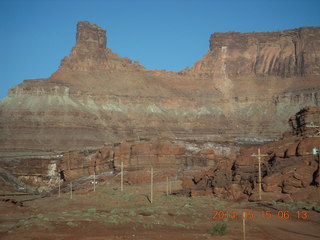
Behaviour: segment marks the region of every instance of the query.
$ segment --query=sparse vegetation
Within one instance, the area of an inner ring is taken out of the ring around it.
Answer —
[[[71,227],[76,227],[79,225],[73,222],[69,221],[68,223],[67,221],[67,225]]]
[[[207,233],[208,233],[213,236],[216,235],[225,235],[227,231],[227,224],[225,223],[219,222],[217,223],[213,223],[211,227],[212,228],[207,229]]]
[[[96,209],[94,208],[90,208],[86,211],[90,214],[96,214]]]
[[[293,211],[301,209],[308,210],[320,211],[320,204],[316,202],[310,203],[309,203],[305,201],[289,202],[286,203],[273,201],[268,204],[270,204],[276,209],[282,210],[286,210]]]
[[[182,228],[186,228],[187,227],[183,224],[176,224],[175,226]]]
[[[117,220],[113,219],[112,220],[104,221],[104,224],[108,224],[106,225],[110,224],[115,225],[119,225],[120,224]]]

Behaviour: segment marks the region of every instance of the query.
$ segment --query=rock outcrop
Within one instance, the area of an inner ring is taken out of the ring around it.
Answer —
[[[115,176],[115,180],[120,180],[116,175],[120,170],[121,163],[123,163],[125,171],[125,180],[126,184],[140,183],[144,180],[149,181],[149,175],[144,179],[143,175],[153,166],[157,172],[162,172],[161,177],[157,177],[154,181],[164,181],[166,176],[173,177],[184,171],[192,172],[214,166],[218,163],[226,161],[226,159],[235,159],[240,147],[224,142],[219,143],[215,142],[179,141],[172,139],[164,138],[166,139],[141,139],[137,141],[129,139],[120,143],[116,143],[96,149],[84,149],[80,151],[73,151],[51,154],[42,155],[6,157],[0,158],[0,186],[4,189],[15,188],[16,191],[27,192],[45,192],[57,189],[59,181],[61,185],[63,182],[60,178],[59,172],[63,171],[65,183],[72,181],[80,182],[84,179],[88,183],[90,178],[93,179],[94,172],[99,180],[107,175],[111,176]]]
[[[284,78],[302,76],[318,76],[320,72],[319,60],[320,50],[319,28],[315,27],[305,27],[297,29],[282,31],[250,33],[239,33],[235,32],[223,33],[213,33],[210,40],[210,50],[203,59],[196,63],[192,70],[196,72],[211,73],[220,77],[225,76],[231,78],[243,75],[249,75],[253,74],[257,76],[276,76]],[[213,63],[221,63],[218,65]]]
[[[259,200],[258,153],[258,147],[261,151],[262,201],[296,201],[307,200],[312,202],[318,200],[319,188],[319,166],[319,155],[314,153],[314,148],[319,149],[320,141],[317,132],[311,132],[307,127],[301,128],[298,135],[296,135],[296,125],[292,125],[292,133],[287,132],[282,140],[270,143],[260,146],[242,147],[234,162],[232,159],[218,163],[212,168],[208,170],[183,179],[184,194],[195,196],[214,196],[220,199],[247,200],[252,201]],[[320,107],[307,107],[289,119],[304,119],[306,124],[311,121],[317,124],[319,121],[318,115],[320,112]]]
[[[146,69],[137,62],[133,62],[127,58],[121,58],[106,47],[107,39],[104,30],[96,25],[86,22],[78,22],[76,43],[69,56],[63,59],[57,72],[47,79],[27,80],[10,90],[7,97],[0,102],[0,152],[39,152],[56,150],[60,151],[80,149],[84,147],[101,147],[106,143],[120,142],[127,138],[137,139],[145,137],[168,137],[181,140],[190,139],[215,141],[221,139],[238,142],[259,141],[270,141],[278,138],[288,129],[287,118],[306,106],[315,106],[319,105],[320,87],[319,60],[320,52],[320,27],[309,27],[277,32],[253,33],[221,33],[213,34],[210,41],[210,50],[193,68],[175,72],[169,72]]]
[[[136,71],[140,69],[145,69],[136,61],[133,65],[131,60],[127,58],[121,58],[116,54],[106,47],[107,42],[106,31],[98,26],[94,24],[87,22],[79,22],[77,26],[76,44],[71,51],[70,56],[63,59],[59,68],[59,71],[100,71],[98,70],[107,71]]]
[[[290,127],[291,125],[292,134],[296,135],[311,136],[320,136],[320,108],[318,107],[306,107],[290,118],[289,121]]]

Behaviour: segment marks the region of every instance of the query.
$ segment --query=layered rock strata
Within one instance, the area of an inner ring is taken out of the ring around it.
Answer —
[[[190,69],[186,69],[179,72],[170,72],[146,69],[137,62],[133,62],[127,58],[121,58],[106,47],[107,38],[104,30],[96,25],[86,22],[78,22],[76,44],[68,57],[63,59],[57,72],[47,79],[27,80],[10,90],[7,97],[0,102],[0,152],[39,152],[56,150],[61,151],[80,149],[84,147],[101,147],[105,144],[117,142],[130,138],[137,139],[145,137],[167,137],[179,139],[220,140],[221,138],[238,142],[273,140],[279,138],[284,131],[288,129],[287,118],[306,106],[315,106],[319,104],[320,88],[319,70],[320,66],[320,27],[309,27],[277,32],[251,33],[218,33],[211,35],[209,52]]]
[[[185,171],[192,172],[214,166],[219,162],[229,159],[234,159],[240,148],[232,144],[223,142],[219,143],[213,142],[179,141],[172,139],[141,139],[140,141],[128,140],[121,143],[116,143],[97,149],[91,149],[43,155],[6,157],[0,159],[0,185],[3,189],[12,187],[15,191],[28,192],[47,192],[58,188],[58,184],[67,184],[71,181],[80,182],[89,184],[93,178],[94,172],[99,182],[105,175],[114,176],[116,181],[120,180],[118,174],[122,163],[125,171],[125,183],[130,184],[143,182],[143,174],[153,166],[156,172],[161,172],[161,177],[156,177],[155,181],[163,181],[165,176],[176,176]],[[65,183],[61,180],[60,172],[63,172]],[[151,178],[148,173],[147,182]],[[131,176],[133,175],[140,172],[136,177]],[[13,176],[8,179],[8,174]]]

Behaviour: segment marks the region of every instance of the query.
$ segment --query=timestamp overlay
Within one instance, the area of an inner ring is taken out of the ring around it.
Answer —
[[[290,210],[277,210],[273,211],[267,210],[240,210],[242,211],[236,210],[213,210],[212,213],[212,219],[215,220],[221,220],[226,219],[230,220],[245,219],[249,220],[260,219],[270,220],[275,219],[286,220],[293,219],[304,220],[308,220],[310,212],[306,210],[288,211]]]
[[[213,224],[213,226],[220,226],[221,222],[226,225],[230,235],[236,239],[242,240],[255,239],[267,240],[271,239],[288,240],[286,239],[301,240],[305,240],[320,239],[320,213],[312,209],[304,210],[306,209],[286,209],[288,208],[280,209],[280,208],[256,207],[247,207],[241,208],[215,208],[211,211],[210,220]]]

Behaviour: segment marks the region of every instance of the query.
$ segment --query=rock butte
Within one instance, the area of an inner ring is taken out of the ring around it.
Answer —
[[[259,144],[280,139],[282,140],[261,145],[261,151],[268,154],[262,169],[263,199],[284,201],[305,199],[314,200],[318,193],[315,186],[319,184],[318,165],[311,153],[314,146],[319,146],[320,138],[316,138],[314,130],[306,128],[306,124],[320,124],[320,27],[307,27],[275,32],[245,33],[230,32],[212,34],[208,53],[191,68],[187,68],[179,72],[170,72],[146,69],[137,62],[119,56],[106,47],[107,42],[106,31],[94,24],[87,22],[78,22],[76,42],[69,56],[62,60],[59,69],[47,79],[26,80],[21,84],[10,89],[7,97],[0,102],[0,181],[1,189],[35,191],[39,192],[55,190],[58,183],[57,172],[63,168],[68,182],[95,173],[117,172],[122,161],[128,171],[126,175],[126,185],[150,181],[145,169],[151,165],[161,169],[156,181],[165,181],[167,177],[177,176],[181,182],[182,193],[193,196],[214,195],[223,199],[257,200],[257,170],[255,164],[256,159],[250,155],[257,151],[257,146],[245,146],[249,143]]]
[[[251,33],[240,33],[232,32],[211,34],[209,52],[190,69],[185,69],[179,72],[170,72],[146,69],[137,62],[133,62],[127,58],[122,58],[106,47],[106,31],[94,24],[87,22],[79,22],[77,26],[76,44],[69,55],[62,60],[59,69],[47,79],[26,80],[18,86],[11,88],[7,96],[0,103],[0,152],[21,152],[80,149],[86,147],[95,147],[128,139],[167,137],[179,139],[246,141],[262,141],[278,139],[289,127],[288,118],[306,106],[319,105],[320,87],[320,27],[304,27],[292,30]]]

